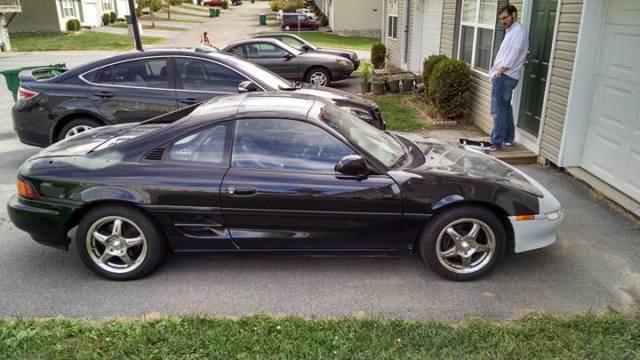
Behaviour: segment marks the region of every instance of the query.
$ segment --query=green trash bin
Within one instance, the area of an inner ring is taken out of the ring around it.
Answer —
[[[132,19],[130,15],[124,15],[125,20],[127,25],[131,25],[132,23]]]
[[[264,26],[268,25],[267,24],[267,15],[265,14],[260,14],[259,17],[259,25]]]
[[[219,17],[221,14],[221,12],[219,8],[217,8],[215,9],[216,13],[216,17]]]
[[[24,70],[39,69],[33,72],[34,77],[38,79],[56,76],[66,71],[66,65],[62,63],[60,64],[56,64],[45,66],[33,66],[10,69],[2,70],[0,72],[5,78],[7,87],[12,93],[14,101],[17,101],[18,90],[21,84],[19,77],[19,73]]]
[[[209,17],[211,18],[216,17],[216,10],[218,10],[214,8],[210,8],[209,11]]]

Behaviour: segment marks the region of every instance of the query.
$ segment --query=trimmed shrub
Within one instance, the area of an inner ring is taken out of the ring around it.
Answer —
[[[223,7],[223,9],[227,9],[229,8],[229,4],[228,0],[224,0],[223,5],[222,9]]]
[[[439,62],[433,69],[429,79],[428,95],[438,113],[447,119],[452,119],[467,113],[470,105],[471,75],[471,71],[468,65],[464,61],[460,60],[446,59]]]
[[[429,92],[428,91],[429,78],[435,66],[440,62],[449,58],[445,55],[432,55],[424,60],[423,65],[423,82],[425,87],[425,91]]]
[[[81,22],[77,19],[72,19],[67,21],[66,26],[67,31],[76,32],[74,31],[79,31],[81,26],[80,23]]]
[[[385,65],[386,49],[385,45],[381,43],[377,43],[372,46],[371,53],[371,61],[375,69],[380,69],[384,67]]]
[[[110,18],[110,14],[106,13],[105,12],[102,16],[102,24],[106,26],[107,25],[109,25],[111,17]]]
[[[323,14],[322,14],[319,19],[319,24],[320,26],[325,27],[329,25],[329,22],[327,17]]]
[[[110,15],[110,21],[111,23],[115,23],[117,20],[117,15],[116,13],[112,11],[109,15]]]

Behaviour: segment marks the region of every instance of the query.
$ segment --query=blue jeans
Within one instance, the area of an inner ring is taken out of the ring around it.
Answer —
[[[493,128],[491,136],[491,142],[494,147],[501,148],[505,142],[509,143],[513,143],[515,135],[515,126],[513,116],[513,111],[511,101],[513,91],[517,85],[518,81],[506,75],[500,77],[496,76],[492,82],[491,107],[491,112],[493,119]]]

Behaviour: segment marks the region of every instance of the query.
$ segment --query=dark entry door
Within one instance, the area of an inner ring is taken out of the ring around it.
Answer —
[[[523,81],[523,90],[518,122],[518,127],[537,138],[539,134],[541,115],[544,99],[545,92],[555,25],[558,0],[538,0],[533,3],[531,25],[529,31],[529,41],[530,47],[524,72]]]

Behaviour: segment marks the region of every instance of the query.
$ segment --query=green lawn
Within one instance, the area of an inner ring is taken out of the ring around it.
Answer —
[[[66,50],[125,50],[134,48],[132,40],[128,35],[113,34],[94,32],[82,32],[78,34],[68,34],[12,36],[11,41],[12,47],[17,51],[43,51]],[[142,36],[143,44],[154,44],[166,40],[159,37]]]
[[[193,23],[199,23],[197,24],[204,22],[205,20],[204,18],[198,19],[199,18],[193,19],[179,19],[173,18],[170,20],[164,17],[159,17],[155,16],[155,22],[161,22],[165,21],[172,22]],[[139,18],[142,20],[152,21],[152,17],[149,15],[145,15]]]
[[[143,24],[143,29],[156,30],[178,31],[182,31],[189,30],[184,28],[179,27],[162,25],[156,24],[156,26],[154,27],[150,25]],[[120,22],[121,23],[115,23],[109,26],[113,27],[122,28],[126,28],[128,24],[124,23]]]
[[[172,7],[171,12],[171,16],[176,15],[185,15],[195,17],[204,17],[209,18],[208,11],[205,13],[206,12],[197,11],[201,14],[197,14],[194,12],[187,11],[181,10],[175,7]],[[157,12],[167,14],[167,10],[168,9],[164,8],[160,10]]]
[[[370,50],[373,44],[377,43],[381,40],[378,38],[348,36],[343,36],[331,33],[317,32],[300,32],[300,36],[306,40],[316,45],[324,47],[345,48],[359,50]],[[298,34],[297,32],[291,32],[293,33]]]
[[[373,96],[372,100],[376,102],[380,108],[388,130],[401,131],[409,132],[419,130],[426,129],[428,126],[426,122],[418,114],[414,109],[402,103],[401,100],[402,95],[385,95],[383,96]]]
[[[473,320],[453,325],[436,322],[410,322],[399,320],[388,321],[368,319],[306,320],[294,317],[276,319],[265,316],[254,316],[237,319],[228,319],[205,317],[189,317],[148,320],[93,322],[78,320],[0,320],[0,359],[279,359],[433,359],[636,359],[640,358],[640,318],[611,312],[605,316],[585,315],[562,318],[549,316],[531,316],[526,319],[500,324],[482,320]]]

